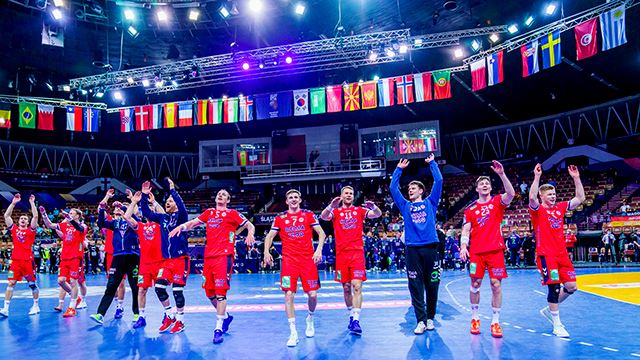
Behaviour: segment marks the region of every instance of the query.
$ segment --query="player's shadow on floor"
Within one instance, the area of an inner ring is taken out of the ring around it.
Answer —
[[[452,306],[441,301],[438,301],[437,305],[436,316],[434,320],[434,325],[436,326],[436,330],[441,325],[438,319],[439,316],[443,320],[450,320],[455,319],[456,316],[462,313]],[[417,323],[413,306],[412,306],[407,309],[404,318],[404,322],[399,324],[403,334],[409,336],[414,334],[413,332],[417,324]]]

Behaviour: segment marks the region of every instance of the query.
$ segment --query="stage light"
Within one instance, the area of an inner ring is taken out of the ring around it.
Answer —
[[[168,17],[166,12],[163,10],[158,10],[156,14],[159,21],[167,21]]]
[[[55,20],[59,20],[62,19],[63,15],[61,10],[57,8],[56,8],[51,11],[52,15]]]
[[[249,70],[250,66],[248,62],[243,62],[242,65],[242,69],[245,70]]]
[[[407,53],[408,49],[408,46],[404,44],[403,44],[399,46],[399,52],[400,54],[404,54]]]
[[[255,13],[259,13],[264,7],[262,0],[249,0],[249,1],[248,5],[250,10]]]
[[[514,34],[518,32],[519,29],[518,28],[517,24],[513,24],[509,25],[508,29],[507,29],[510,34]]]
[[[80,89],[80,93],[83,95],[87,95],[88,93],[88,91],[84,89]]]
[[[555,3],[551,3],[546,6],[545,11],[546,15],[550,15],[549,16],[554,14],[557,8],[557,7]]]
[[[193,21],[197,21],[199,17],[200,13],[199,10],[195,9],[191,9],[189,13],[189,20]]]
[[[113,94],[113,98],[116,100],[120,101],[123,100],[123,94],[119,91],[115,91]]]
[[[525,25],[528,27],[529,27],[533,24],[534,20],[533,16],[528,16],[525,21]]]
[[[62,7],[64,6],[64,2],[61,0],[54,0],[53,2],[55,7]]]
[[[161,88],[162,86],[163,88],[164,82],[163,80],[159,80],[155,82],[155,87],[157,88]]]
[[[127,32],[134,38],[136,38],[139,34],[139,33],[135,27],[131,25],[131,26],[128,27]]]
[[[471,48],[475,51],[476,51],[480,50],[481,46],[480,42],[476,40],[473,40],[471,44]]]
[[[302,15],[304,14],[306,9],[303,3],[298,3],[295,8],[295,13],[298,15]]]
[[[458,59],[463,57],[464,55],[462,48],[456,48],[454,51],[454,57]]]
[[[176,80],[172,80],[172,86],[177,87],[178,86],[178,82]]]
[[[375,61],[377,59],[378,55],[376,51],[371,50],[369,53],[368,58],[371,61]]]
[[[150,81],[147,79],[143,79],[142,81],[142,85],[145,87],[149,87],[150,85]]]
[[[287,64],[291,64],[292,63],[292,59],[291,56],[286,56],[285,61]]]
[[[386,55],[389,57],[395,57],[396,54],[395,53],[391,48],[387,48],[385,51]]]
[[[68,85],[63,85],[62,89],[64,90],[62,91],[68,92],[72,91],[71,90],[70,86]]]
[[[129,84],[133,84],[134,83],[134,79],[132,77],[128,77],[127,80],[127,81]]]
[[[218,11],[222,17],[226,19],[227,18],[230,16],[230,12],[224,5],[220,7]]]
[[[262,61],[260,62],[258,67],[261,69],[265,68],[264,67],[264,63]]]
[[[374,81],[378,81],[380,79],[378,75],[375,75],[373,78]]]
[[[53,91],[53,83],[52,85],[51,81],[47,80],[45,83],[45,86],[50,90],[48,91]]]
[[[495,42],[499,41],[499,37],[498,35],[494,33],[489,36],[489,40],[493,43],[497,43]]]
[[[95,97],[100,99],[101,98],[104,96],[104,91],[101,89],[97,89],[95,95]]]
[[[131,21],[135,20],[135,14],[133,10],[131,9],[125,9],[124,12],[124,16],[126,20]]]
[[[419,38],[416,38],[414,41],[414,46],[422,46],[423,42],[423,40]]]

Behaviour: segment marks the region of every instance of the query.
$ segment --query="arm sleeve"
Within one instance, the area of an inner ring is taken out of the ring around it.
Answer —
[[[74,220],[72,220],[68,222],[77,230],[81,232],[85,232],[85,229],[81,224]]]
[[[178,210],[178,222],[181,224],[187,221],[188,221],[188,212],[186,207],[183,201],[178,193],[175,189],[171,189],[173,190],[170,190],[171,195],[175,202],[177,206]]]
[[[443,179],[442,175],[436,162],[432,160],[429,164],[434,180],[430,195],[429,195],[428,199],[432,205],[437,209],[440,199],[442,193]]]
[[[106,221],[105,212],[104,208],[99,210],[98,222],[98,226],[101,228],[105,228],[107,229],[114,230],[113,223],[113,221],[107,220]]]
[[[396,205],[402,212],[408,202],[402,195],[400,189],[400,178],[402,174],[402,169],[396,168],[392,175],[392,179],[390,187],[391,194]]]
[[[148,196],[144,194],[143,194],[141,198],[140,204],[140,208],[144,217],[145,217],[153,222],[157,223],[161,223],[162,221],[162,217],[161,215],[154,212],[149,208]]]

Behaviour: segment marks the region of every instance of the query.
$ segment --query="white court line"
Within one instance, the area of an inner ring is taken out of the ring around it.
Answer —
[[[568,342],[572,341],[571,340],[570,338],[558,338],[561,340]]]
[[[512,325],[508,322],[504,322],[501,324],[509,326],[510,325]]]
[[[579,344],[586,346],[593,346],[593,344],[584,342],[579,342]]]
[[[640,354],[635,353],[631,353],[631,356],[640,357]]]
[[[445,288],[449,295],[458,307],[463,308],[464,310],[464,306],[456,299],[452,293],[449,288],[449,286],[455,282],[467,279],[466,277],[461,277],[461,278],[453,280],[449,282],[445,285]]]
[[[541,335],[549,337],[553,336],[552,335],[547,333],[541,333]]]
[[[517,329],[521,329],[523,328],[517,325],[512,326]]]
[[[532,329],[527,329],[525,330],[531,333],[536,333],[536,331]]]
[[[602,349],[607,350],[613,352],[619,352],[619,350],[617,349],[606,347],[602,347]]]
[[[545,296],[546,294],[540,291],[536,290],[534,290],[534,292],[540,295]]]

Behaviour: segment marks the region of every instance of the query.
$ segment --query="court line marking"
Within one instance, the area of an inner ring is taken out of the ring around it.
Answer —
[[[534,290],[534,292],[540,295],[545,296],[546,294],[538,290]]]
[[[631,353],[631,356],[640,357],[640,354],[635,353]]]
[[[593,346],[593,344],[585,342],[579,342],[577,343],[585,346]]]
[[[614,348],[604,347],[602,347],[602,349],[607,350],[613,352],[619,352],[619,350]]]
[[[532,329],[527,329],[525,330],[531,333],[536,333],[536,331]]]

